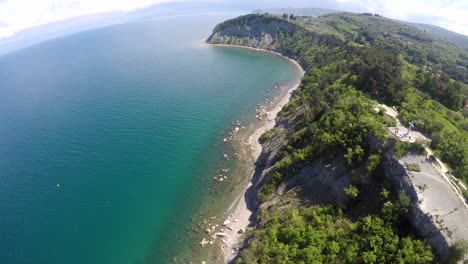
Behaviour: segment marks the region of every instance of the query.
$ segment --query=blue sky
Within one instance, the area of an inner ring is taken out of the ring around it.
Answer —
[[[291,0],[287,1],[275,0],[203,0],[203,2],[209,2],[234,6],[243,9],[247,12],[255,8],[270,7],[320,7],[359,12],[369,11],[381,14],[387,17],[414,22],[418,22],[437,25],[462,34],[468,35],[468,0],[327,0]],[[127,12],[154,4],[166,2],[194,2],[189,0],[0,0],[0,39],[9,37],[22,30],[70,18],[91,14],[95,14],[113,11]]]

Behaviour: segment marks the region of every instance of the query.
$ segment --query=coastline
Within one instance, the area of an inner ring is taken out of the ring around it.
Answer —
[[[235,200],[231,203],[222,220],[227,228],[223,231],[226,235],[223,241],[222,254],[223,260],[226,264],[234,259],[238,253],[238,248],[243,239],[245,230],[252,224],[257,224],[251,222],[250,218],[253,212],[248,207],[248,201],[245,199],[251,199],[254,197],[246,197],[248,188],[252,185],[251,181],[255,167],[255,163],[259,157],[262,151],[262,147],[259,141],[259,139],[263,133],[273,128],[276,124],[276,115],[280,112],[284,105],[288,103],[294,91],[298,88],[305,73],[305,72],[298,62],[283,55],[277,52],[261,49],[236,45],[218,44],[209,44],[204,41],[204,45],[216,47],[233,48],[240,48],[255,51],[269,53],[287,60],[296,67],[299,73],[299,79],[284,89],[277,100],[271,106],[267,108],[266,117],[263,121],[254,125],[254,131],[247,135],[246,142],[243,142],[242,147],[248,147],[251,160],[249,177],[247,182],[241,186],[239,186],[242,191],[236,196]]]

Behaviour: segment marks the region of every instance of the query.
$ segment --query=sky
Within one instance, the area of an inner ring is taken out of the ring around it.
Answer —
[[[0,38],[8,37],[22,30],[33,27],[66,19],[85,15],[101,13],[113,11],[130,11],[153,4],[164,2],[165,0],[75,0],[0,0]]]
[[[337,0],[337,2],[350,4],[374,13],[378,13],[388,17],[401,20],[435,25],[441,27],[463,34],[468,35],[468,0]]]
[[[247,12],[257,8],[280,7],[319,7],[358,12],[369,12],[378,13],[386,17],[413,22],[417,22],[435,25],[460,33],[468,35],[468,0],[327,0],[291,0],[287,1],[279,0],[201,0],[204,2],[221,3],[244,7]],[[26,29],[75,17],[114,11],[128,12],[155,4],[167,2],[194,2],[189,0],[0,0],[0,39],[4,39]]]

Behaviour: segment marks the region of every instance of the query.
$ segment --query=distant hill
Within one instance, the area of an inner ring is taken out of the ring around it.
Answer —
[[[451,31],[437,26],[427,24],[410,22],[398,20],[393,20],[403,24],[409,25],[419,30],[430,34],[433,36],[451,43],[463,49],[468,50],[468,36]],[[277,15],[281,15],[285,13],[292,14],[299,16],[307,16],[316,17],[336,13],[342,12],[344,11],[330,9],[318,8],[274,8],[272,9],[268,9],[254,10],[253,13],[268,13]]]
[[[299,16],[306,16],[317,17],[323,15],[342,12],[344,11],[322,8],[273,8],[271,9],[263,9],[255,10],[251,13],[268,13],[272,14],[281,15],[285,13],[292,14]]]
[[[457,45],[458,47],[463,48],[468,50],[468,36],[451,31],[437,26],[427,24],[417,23],[412,23],[401,21],[398,22],[405,23],[406,23],[422,31],[424,31],[434,36],[452,43],[453,44]]]

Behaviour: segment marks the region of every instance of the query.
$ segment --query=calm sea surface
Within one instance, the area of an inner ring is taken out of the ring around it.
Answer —
[[[218,169],[222,146],[222,132],[235,120],[243,120],[261,102],[276,83],[290,82],[297,73],[291,64],[276,56],[233,48],[214,48],[199,45],[201,39],[208,36],[215,24],[227,18],[218,16],[192,16],[156,19],[110,27],[68,36],[0,57],[0,263],[70,264],[79,263],[166,263],[188,249],[191,242],[186,234],[194,216],[212,199],[220,199],[222,193],[215,197],[209,194],[214,170]]]

